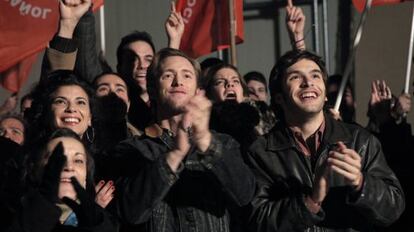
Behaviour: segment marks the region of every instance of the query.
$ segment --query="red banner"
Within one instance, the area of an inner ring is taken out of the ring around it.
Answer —
[[[181,12],[185,23],[185,31],[181,42],[180,49],[192,57],[197,58],[203,55],[208,54],[214,51],[230,47],[230,25],[228,5],[228,1],[224,0],[177,0],[176,5],[177,12]],[[236,21],[236,43],[242,43],[244,38],[243,19],[243,0],[234,0],[234,9]]]
[[[372,6],[376,6],[390,4],[396,4],[407,1],[414,1],[412,0],[373,0],[372,2]],[[365,5],[367,1],[368,0],[352,0],[355,7],[359,12],[362,12],[364,9]]]
[[[57,30],[59,17],[59,8],[58,1],[44,0],[2,0],[0,3],[0,73],[2,73],[2,79],[1,83],[3,87],[13,92],[19,91],[27,76],[21,76],[24,74],[28,75],[31,67],[35,60],[34,56],[46,46]],[[94,2],[94,9],[103,4],[103,0],[98,0]],[[29,59],[20,64],[25,58]]]

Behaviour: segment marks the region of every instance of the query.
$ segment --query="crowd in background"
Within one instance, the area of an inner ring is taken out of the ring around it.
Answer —
[[[95,23],[90,0],[60,0],[60,27],[46,50],[38,84],[18,102],[16,94],[9,97],[0,108],[0,216],[1,231],[282,231],[405,231],[413,226],[408,217],[413,211],[411,183],[413,172],[410,166],[414,156],[414,136],[405,115],[411,110],[411,94],[396,95],[383,80],[373,81],[367,112],[369,125],[360,125],[355,120],[355,103],[353,86],[347,83],[339,112],[332,108],[342,79],[341,75],[328,76],[322,58],[306,50],[304,29],[305,17],[301,9],[288,1],[286,23],[293,49],[280,57],[267,78],[257,70],[241,75],[237,67],[216,58],[209,58],[199,63],[179,50],[185,23],[173,4],[165,25],[169,46],[157,51],[149,34],[142,31],[135,31],[123,37],[118,47],[116,72],[96,51]]]

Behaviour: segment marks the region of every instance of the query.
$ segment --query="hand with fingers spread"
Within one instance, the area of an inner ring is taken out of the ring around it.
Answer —
[[[95,203],[94,199],[90,193],[85,189],[81,185],[75,177],[71,177],[71,182],[75,191],[76,191],[77,198],[80,202],[79,204],[74,200],[67,197],[63,197],[62,201],[70,207],[76,215],[78,220],[79,226],[83,226],[87,227],[96,225],[102,221],[102,216],[99,212],[99,206]]]
[[[392,94],[390,89],[389,87],[384,80],[376,80],[371,83],[372,91],[371,89],[371,94],[370,105],[374,105],[379,103],[382,101],[389,100],[392,98]]]
[[[104,179],[103,181],[102,179],[95,187],[96,196],[95,197],[95,202],[100,206],[103,208],[107,208],[105,207],[111,202],[114,197],[115,186],[114,185],[113,181],[109,181],[105,183]]]
[[[299,7],[295,7],[293,4],[293,0],[289,0],[287,1],[286,12],[286,23],[288,31],[291,41],[293,49],[301,50],[305,50],[306,48],[304,38],[305,34],[304,33],[305,22],[306,18],[301,8]]]
[[[359,154],[355,150],[347,148],[343,142],[338,142],[337,147],[329,152],[329,158],[327,159],[327,163],[330,170],[344,177],[349,186],[353,187],[357,191],[361,189],[363,182],[363,176],[361,172],[361,158]]]
[[[58,195],[60,183],[61,173],[66,161],[66,157],[64,154],[64,149],[61,141],[55,148],[50,156],[46,165],[44,168],[43,175],[41,183],[39,190],[42,195],[47,199],[53,203],[58,203],[59,199]]]
[[[371,95],[369,105],[369,116],[372,116],[377,122],[377,123],[381,124],[390,118],[390,114],[391,106],[392,95],[391,90],[384,80],[380,81],[381,80],[377,80],[372,82],[371,87]]]
[[[185,27],[183,19],[180,12],[176,12],[175,6],[175,2],[171,0],[171,11],[169,16],[166,21],[165,26],[169,42],[169,46],[168,47],[172,48],[179,49],[180,44],[182,36],[184,32]]]
[[[187,117],[191,119],[192,127],[192,140],[199,151],[204,152],[207,150],[210,145],[211,141],[211,133],[209,129],[209,123],[212,105],[211,101],[205,96],[205,90],[200,90],[188,103],[185,107],[185,111],[184,115],[185,119]]]
[[[91,6],[91,0],[59,0],[60,18],[60,26],[59,30],[58,35],[65,38],[72,38],[74,30],[80,19],[88,10]]]

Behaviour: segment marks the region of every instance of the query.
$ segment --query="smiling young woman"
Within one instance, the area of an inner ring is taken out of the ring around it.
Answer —
[[[41,137],[47,136],[56,129],[61,128],[67,128],[72,130],[82,138],[92,141],[93,136],[86,133],[92,134],[92,122],[94,95],[92,88],[87,83],[70,71],[62,70],[58,70],[50,74],[37,85],[33,91],[33,101],[32,106],[28,111],[26,116],[33,133],[29,134],[30,141],[35,141]]]

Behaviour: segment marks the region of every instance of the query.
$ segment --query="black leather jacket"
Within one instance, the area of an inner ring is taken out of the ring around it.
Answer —
[[[147,231],[154,231],[158,232],[171,231],[224,232],[230,230],[230,210],[248,204],[253,197],[255,188],[255,179],[249,168],[242,161],[238,143],[228,135],[213,133],[211,145],[205,153],[201,153],[192,148],[186,159],[180,167],[177,173],[173,173],[166,162],[165,155],[169,150],[173,149],[174,139],[164,130],[160,136],[149,136],[147,132],[144,136],[133,138],[122,143],[117,147],[119,159],[123,159],[127,164],[120,180],[118,209],[120,217],[129,224],[139,225]]]
[[[317,156],[313,162],[302,154],[289,130],[283,122],[279,122],[270,133],[258,139],[250,148],[247,155],[248,163],[251,167],[256,177],[258,184],[258,190],[251,204],[252,208],[250,223],[252,231],[373,231],[376,226],[386,226],[398,219],[405,207],[404,195],[399,182],[388,166],[384,158],[379,141],[373,136],[359,126],[341,123],[325,115],[325,131]],[[328,181],[329,191],[318,214],[312,214],[304,204],[303,197],[310,192],[313,184],[314,169],[320,166],[327,157],[330,146],[338,141],[343,141],[347,147],[355,150],[362,157],[362,172],[364,176],[364,182],[360,192],[356,192],[346,185],[344,178],[332,172]]]

